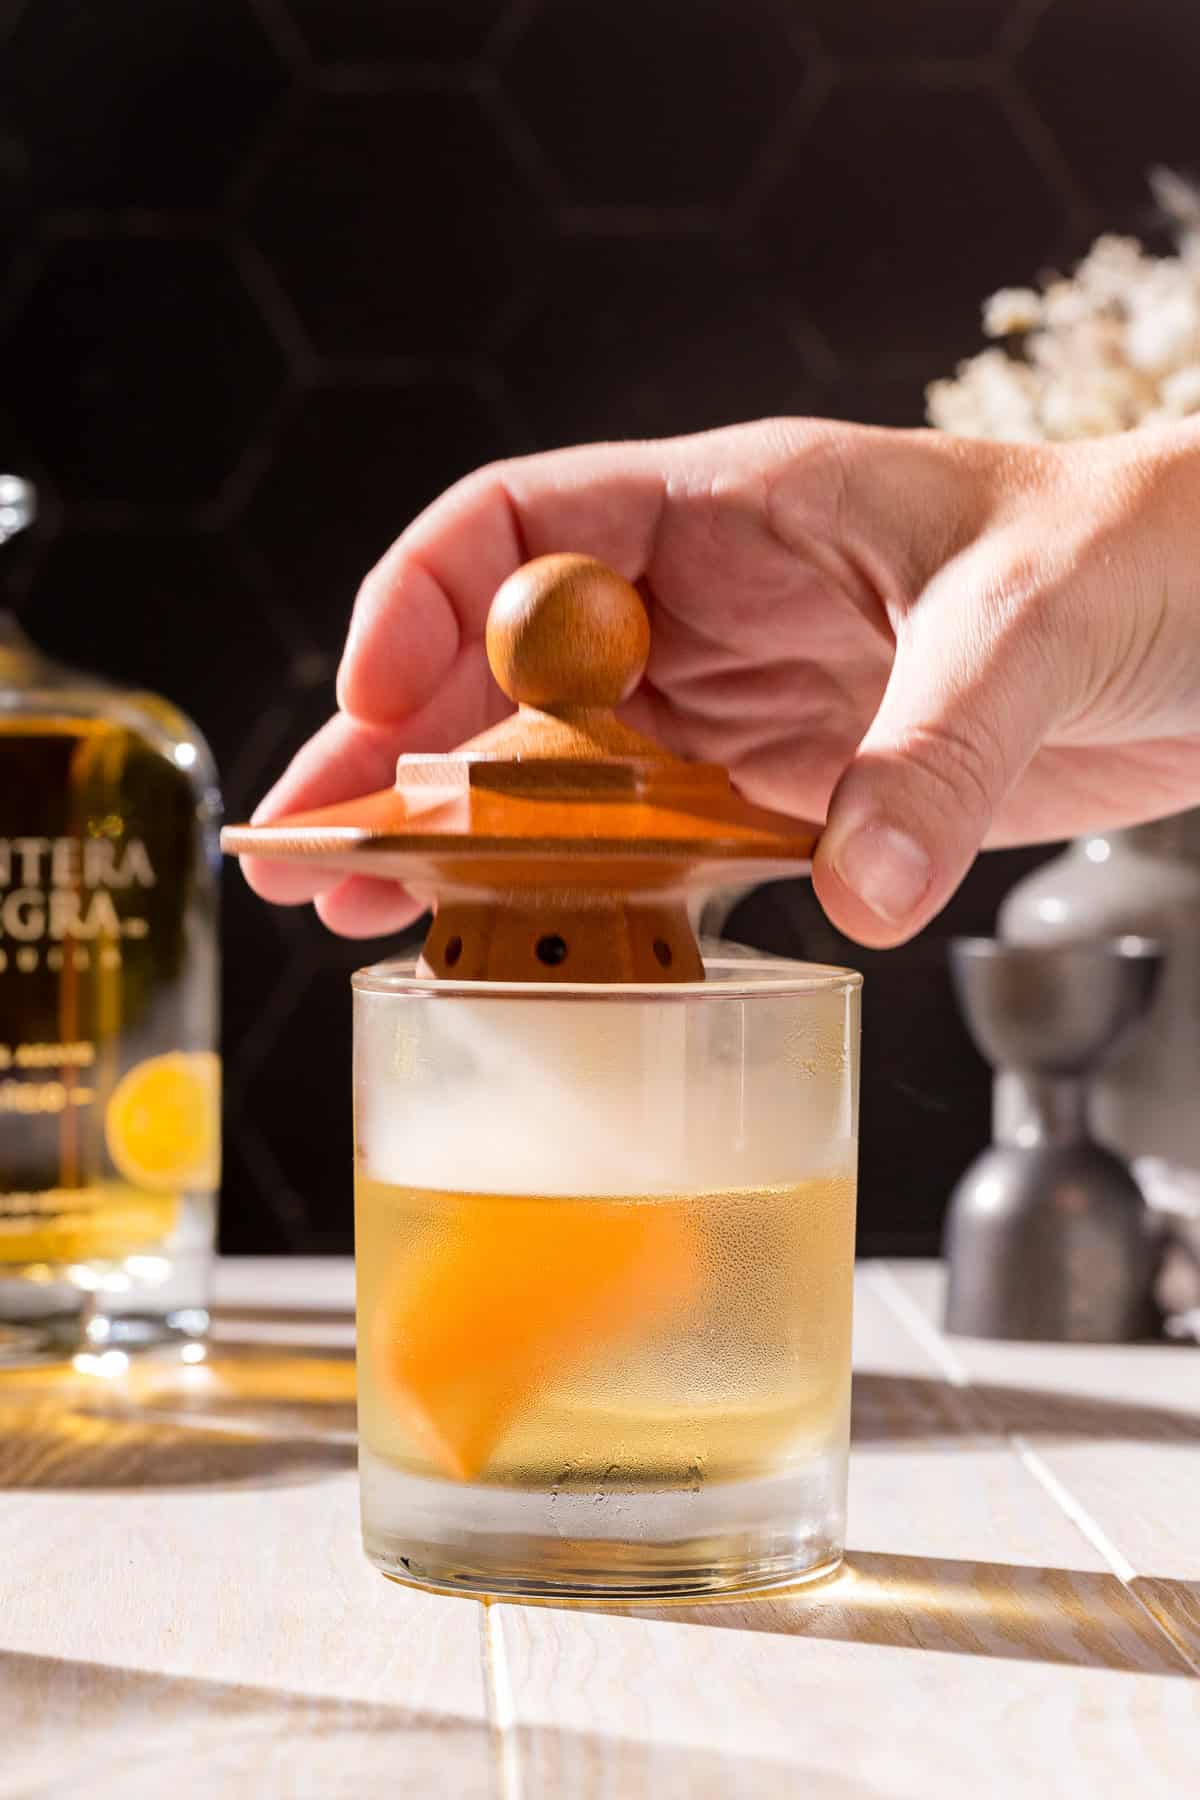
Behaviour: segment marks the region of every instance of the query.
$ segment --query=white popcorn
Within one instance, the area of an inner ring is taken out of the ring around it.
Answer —
[[[1046,288],[1043,301],[1043,323],[1050,331],[1069,331],[1092,316],[1093,302],[1084,290],[1076,287],[1069,281],[1059,279],[1049,283]]]
[[[953,379],[933,383],[927,391],[928,418],[935,427],[958,434],[1008,441],[1065,440],[1105,435],[1200,412],[1200,195],[1172,171],[1155,170],[1151,178],[1156,198],[1176,230],[1178,254],[1163,258],[1152,256],[1133,238],[1106,233],[1098,239],[1070,278],[1048,278],[1040,293],[1030,288],[1004,288],[984,305],[984,329],[990,337],[1021,339],[1015,346],[990,348],[960,365]]]
[[[1040,323],[1042,316],[1042,297],[1031,288],[1010,288],[1001,290],[985,302],[983,316],[984,330],[989,337],[1000,338],[1028,331]]]
[[[1195,365],[1181,369],[1168,376],[1162,383],[1161,392],[1162,408],[1165,416],[1171,418],[1182,418],[1200,411],[1200,358]]]
[[[994,348],[961,365],[956,380],[934,383],[928,391],[929,417],[933,424],[956,435],[1001,437],[1011,441],[1038,441],[1042,436],[1036,413],[1037,384],[1032,370]]]
[[[1130,291],[1140,279],[1144,265],[1142,247],[1135,239],[1106,234],[1097,240],[1076,272],[1075,283],[1094,308],[1112,307],[1120,310],[1126,301]]]
[[[1125,339],[1130,360],[1136,367],[1149,371],[1169,373],[1200,362],[1200,282],[1195,273],[1174,262],[1163,260],[1152,266],[1128,296],[1129,315]]]

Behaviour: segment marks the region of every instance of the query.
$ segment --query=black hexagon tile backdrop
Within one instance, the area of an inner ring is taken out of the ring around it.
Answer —
[[[166,691],[194,714],[216,748],[231,814],[242,816],[332,707],[337,657],[358,579],[406,522],[447,484],[485,460],[586,438],[661,435],[782,411],[919,424],[924,383],[976,347],[981,296],[1071,259],[1100,227],[1151,229],[1144,173],[1156,161],[1200,172],[1200,7],[1180,0],[588,0],[105,0],[8,0],[0,6],[0,461],[37,479],[44,503],[37,542],[9,556],[7,586],[48,651]],[[333,941],[307,913],[264,908],[229,871],[225,906],[227,1154],[223,1236],[229,1250],[345,1249],[351,1241],[348,972],[385,947]],[[938,928],[900,953],[867,955],[830,930],[804,884],[778,884],[741,902],[730,929],[771,949],[862,965],[870,978],[865,1036],[862,1243],[869,1250],[931,1249],[948,1188],[988,1131],[988,1083],[959,1026],[944,972],[945,933],[989,928],[999,896],[1042,852],[984,858]]]

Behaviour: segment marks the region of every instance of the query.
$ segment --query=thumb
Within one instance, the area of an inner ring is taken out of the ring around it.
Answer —
[[[828,821],[814,857],[813,878],[818,897],[835,926],[871,948],[893,946],[913,936],[946,904],[973,862],[999,806],[1060,715],[1058,680],[1030,620],[958,595],[936,595],[931,588],[902,622],[892,672],[878,713],[832,795]]]

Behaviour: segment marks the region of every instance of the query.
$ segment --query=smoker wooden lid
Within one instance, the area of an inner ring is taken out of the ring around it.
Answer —
[[[686,762],[621,722],[613,710],[635,689],[645,669],[651,638],[646,610],[636,588],[603,564],[578,554],[539,557],[513,573],[494,597],[487,625],[487,656],[497,683],[518,706],[515,714],[447,755],[402,755],[392,788],[266,824],[227,826],[221,844],[233,854],[309,862],[334,871],[392,877],[425,896],[441,900],[451,891],[485,899],[574,894],[577,904],[614,895],[679,900],[696,890],[792,875],[807,867],[818,828],[742,800],[722,766]]]

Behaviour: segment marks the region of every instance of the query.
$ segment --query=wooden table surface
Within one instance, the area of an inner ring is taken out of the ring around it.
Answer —
[[[1131,1800],[1200,1795],[1200,1350],[1179,1346],[1108,1349],[992,1345],[944,1339],[937,1327],[939,1271],[929,1264],[864,1264],[859,1272],[849,1560],[845,1574],[808,1593],[673,1607],[525,1606],[429,1596],[385,1581],[361,1557],[356,1514],[351,1274],[348,1262],[229,1262],[221,1268],[217,1343],[208,1364],[125,1376],[32,1373],[0,1377],[0,1796],[86,1796],[86,1800],[408,1796],[506,1800],[736,1800],[1052,1796]]]

